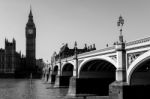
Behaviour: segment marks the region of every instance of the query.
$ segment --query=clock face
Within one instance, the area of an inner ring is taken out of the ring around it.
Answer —
[[[29,29],[28,32],[29,34],[33,34],[33,29]]]

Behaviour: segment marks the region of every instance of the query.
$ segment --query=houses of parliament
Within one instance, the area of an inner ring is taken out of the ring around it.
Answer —
[[[32,10],[30,8],[30,12],[28,17],[28,21],[25,28],[26,45],[26,56],[22,55],[21,56],[21,52],[17,52],[16,49],[16,42],[14,38],[13,38],[12,42],[8,41],[5,37],[5,46],[3,50],[1,47],[0,52],[0,72],[1,76],[7,77],[16,76],[22,76],[26,77],[30,75],[32,72],[32,74],[36,74],[39,69],[40,68],[36,65],[36,61],[39,61],[37,60],[36,59],[36,29],[33,18]]]

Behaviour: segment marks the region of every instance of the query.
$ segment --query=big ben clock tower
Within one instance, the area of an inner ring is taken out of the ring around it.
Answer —
[[[28,70],[29,73],[33,73],[37,70],[35,70],[36,60],[36,29],[33,19],[33,17],[31,9],[30,10],[28,21],[26,25],[25,31],[26,37],[26,66]]]

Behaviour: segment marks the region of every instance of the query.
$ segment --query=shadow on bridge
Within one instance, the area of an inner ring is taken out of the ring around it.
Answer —
[[[71,94],[71,89],[72,91],[75,86],[76,88],[76,94],[79,95],[77,94],[99,95],[104,96],[108,95],[109,89],[109,84],[113,82],[114,80],[115,82],[115,70],[116,70],[115,66],[107,61],[98,59],[94,60],[89,61],[82,66],[79,72],[79,76],[76,80],[75,84],[71,84],[72,83],[75,81],[71,81],[75,79],[71,79],[70,81],[70,86],[69,91]]]
[[[57,64],[54,68],[54,71],[53,71],[51,76],[50,74],[51,78],[51,83],[54,84],[56,80],[56,76],[58,72],[58,67]]]
[[[125,86],[123,90],[124,92],[124,96],[123,96],[124,98],[122,99],[149,99],[146,97],[149,97],[150,85],[150,61],[149,59],[145,61],[138,65],[137,68],[134,69],[131,75],[130,80],[130,86]]]
[[[73,75],[73,65],[69,63],[68,63],[64,65],[62,69],[62,72],[61,73],[63,74],[57,75],[56,76],[55,78],[56,78],[54,87],[69,87],[70,77],[74,76]]]

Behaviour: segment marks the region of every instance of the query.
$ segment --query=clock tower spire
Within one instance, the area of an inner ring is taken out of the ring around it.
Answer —
[[[30,7],[30,12],[28,17],[28,21],[26,27],[27,25],[30,26],[35,27],[34,21],[33,20],[33,16],[31,8]]]
[[[30,7],[30,12],[28,17],[28,21],[26,25],[25,31],[26,39],[26,63],[27,71],[30,73],[28,74],[33,73],[37,70],[35,70],[36,62],[36,28],[33,20],[33,16],[31,8]]]

